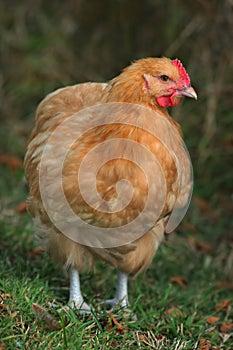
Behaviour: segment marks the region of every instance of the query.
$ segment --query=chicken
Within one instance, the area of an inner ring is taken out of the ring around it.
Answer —
[[[28,211],[34,219],[36,232],[49,255],[69,270],[70,280],[69,306],[77,308],[82,312],[90,312],[90,306],[85,302],[81,291],[79,273],[91,269],[96,260],[101,259],[115,267],[118,273],[115,299],[105,301],[113,308],[117,303],[126,309],[129,305],[127,288],[128,274],[135,276],[149,266],[165,234],[173,230],[182,219],[189,203],[192,186],[192,174],[190,161],[183,142],[179,125],[170,117],[166,108],[178,105],[184,96],[197,99],[196,92],[191,86],[188,74],[180,61],[166,58],[145,58],[134,62],[108,83],[85,83],[62,88],[48,95],[40,104],[36,112],[35,125],[29,141],[25,158],[25,171],[30,193],[27,203]]]

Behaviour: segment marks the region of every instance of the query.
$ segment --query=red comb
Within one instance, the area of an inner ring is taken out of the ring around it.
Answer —
[[[180,77],[182,81],[186,85],[190,86],[191,83],[190,80],[189,76],[181,62],[181,61],[176,58],[177,59],[172,60],[173,66],[174,64],[177,68],[179,72],[180,76]]]

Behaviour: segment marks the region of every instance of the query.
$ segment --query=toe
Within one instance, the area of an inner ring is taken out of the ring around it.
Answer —
[[[84,314],[89,314],[91,313],[91,309],[89,305],[85,302],[84,301],[81,303],[74,300],[69,300],[68,305],[65,306],[60,309],[59,311],[70,311],[70,309],[77,310],[81,315]]]

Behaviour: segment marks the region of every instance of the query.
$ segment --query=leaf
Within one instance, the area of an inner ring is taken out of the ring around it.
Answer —
[[[168,280],[172,283],[178,284],[182,289],[183,290],[187,289],[186,288],[187,278],[184,276],[175,276],[173,277],[172,277]]]
[[[186,239],[189,244],[198,250],[205,252],[211,252],[213,249],[212,245],[208,243],[201,241],[200,241],[195,238],[191,236],[188,236],[190,237],[186,237],[188,238]]]
[[[26,212],[26,202],[24,202],[20,203],[16,208],[16,211],[20,213],[22,213]]]
[[[119,334],[123,334],[124,332],[123,327],[116,319],[112,313],[113,312],[109,312],[108,323],[109,325],[107,329],[108,332],[112,330],[114,327],[115,329],[115,333]]]
[[[10,316],[11,319],[15,318],[18,314],[20,312],[18,311],[14,311],[16,312],[12,312]]]
[[[0,297],[2,299],[11,297],[10,296],[10,294],[8,293],[2,293]]]
[[[201,338],[199,344],[198,350],[211,350],[211,346],[209,342],[204,338]]]
[[[111,348],[116,348],[118,345],[117,341],[115,340],[111,341],[110,344]]]
[[[195,233],[199,231],[198,230],[192,223],[187,221],[186,219],[182,224],[183,227],[185,231],[190,231]]]
[[[10,294],[8,293],[2,293],[0,296],[0,304],[3,305],[4,305],[4,301],[6,298],[10,298]]]
[[[22,168],[23,166],[23,161],[20,159],[16,157],[5,154],[0,154],[0,163],[3,164],[7,164],[11,169],[13,171],[17,170],[18,168]]]
[[[2,293],[0,296],[0,312],[4,311],[2,310],[6,310],[9,308],[7,307],[9,306],[5,305],[5,301],[6,299],[11,297],[12,296],[8,293]]]
[[[211,208],[208,201],[207,201],[203,198],[196,196],[193,201],[194,201],[195,206],[200,213],[201,214],[210,220],[214,223],[218,220],[219,216],[218,212],[216,211],[211,210]]]
[[[181,310],[176,307],[174,307],[174,306],[170,308],[165,310],[165,315],[170,315],[175,318],[181,316],[179,315],[183,315],[182,314]]]
[[[231,300],[232,299],[227,299],[223,300],[216,305],[215,308],[216,311],[223,311],[228,312],[231,308],[231,304],[230,306]]]
[[[166,338],[162,334],[158,334],[157,336],[151,331],[147,331],[146,333],[142,333],[138,334],[137,332],[137,338],[138,342],[142,342],[148,346],[149,348],[158,349],[157,345],[161,342],[162,344]],[[161,349],[163,349],[162,347]],[[160,347],[159,348],[160,350]]]
[[[137,334],[137,337],[138,341],[142,342],[146,342],[147,340],[147,338],[145,334]]]
[[[214,316],[210,316],[206,319],[208,324],[213,324],[218,322],[220,318],[221,317]]]
[[[230,281],[224,280],[222,280],[220,281],[215,284],[216,288],[222,288],[226,289],[233,290],[233,283],[228,282]]]
[[[164,337],[162,334],[158,334],[160,335],[156,336],[157,341],[161,341],[165,339],[165,335]]]
[[[46,309],[35,303],[33,303],[32,308],[38,320],[42,321],[44,322],[47,329],[52,330],[58,330],[62,328],[58,323],[57,321]]]
[[[27,254],[30,258],[34,258],[41,254],[43,251],[44,253],[44,249],[40,246],[39,246],[35,248],[31,251],[28,251]]]
[[[221,334],[222,333],[227,333],[227,332],[232,330],[233,328],[233,323],[231,322],[223,322],[220,327]]]
[[[194,202],[197,208],[198,207],[201,211],[205,212],[209,211],[209,204],[205,199],[201,197],[195,196],[194,198]]]

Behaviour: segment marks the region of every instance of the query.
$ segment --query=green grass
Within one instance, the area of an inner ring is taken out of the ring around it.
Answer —
[[[181,125],[194,167],[195,194],[189,211],[177,234],[171,234],[161,247],[148,271],[129,283],[129,296],[133,312],[137,315],[138,322],[130,323],[119,310],[117,317],[123,327],[122,335],[115,329],[109,331],[108,314],[98,306],[97,299],[112,298],[116,281],[115,270],[99,263],[91,275],[82,275],[82,287],[86,300],[93,306],[94,318],[80,317],[76,312],[60,313],[51,304],[65,305],[68,298],[68,280],[62,270],[42,254],[36,255],[32,221],[26,213],[17,213],[16,206],[25,200],[26,194],[22,169],[12,172],[5,163],[0,166],[0,350],[29,349],[100,349],[223,350],[232,349],[232,330],[225,333],[221,331],[224,322],[232,322],[232,310],[214,310],[217,304],[232,297],[233,264],[232,245],[232,167],[228,165],[232,162],[232,59],[231,36],[230,1],[194,2],[174,1],[164,8],[164,1],[138,0],[130,1],[89,1],[75,2],[39,1],[32,3],[12,0],[0,2],[1,67],[0,82],[1,101],[0,106],[0,153],[23,158],[26,143],[33,125],[35,109],[41,99],[48,93],[59,87],[85,81],[105,81],[117,75],[130,61],[141,57],[162,55],[180,58],[190,74],[192,82],[198,93],[198,102],[186,102],[172,110],[172,115]],[[187,281],[185,288],[170,282],[170,278],[182,275]],[[220,317],[216,323],[209,325],[206,319],[210,316]],[[206,242],[207,246],[193,245],[190,238]],[[205,339],[210,345],[200,346],[200,339]],[[34,304],[40,305],[41,311],[35,312]],[[166,310],[176,308],[170,313]]]
[[[129,283],[129,295],[132,310],[137,316],[137,321],[133,324],[119,309],[116,318],[123,327],[123,334],[115,328],[109,330],[108,312],[99,306],[97,300],[112,297],[116,280],[115,272],[111,267],[98,263],[94,272],[88,275],[82,275],[82,287],[85,298],[93,307],[93,317],[84,317],[71,310],[67,313],[58,311],[51,303],[55,303],[61,307],[66,304],[68,296],[68,280],[60,267],[54,264],[42,253],[36,254],[37,243],[34,238],[32,221],[26,213],[18,213],[15,209],[19,203],[25,199],[26,192],[22,178],[22,169],[12,173],[7,165],[1,165],[1,199],[0,230],[1,234],[0,251],[1,256],[0,265],[0,292],[2,296],[0,312],[0,349],[134,349],[167,349],[171,350],[186,349],[199,349],[200,339],[205,338],[211,345],[211,349],[231,349],[232,339],[230,332],[222,333],[220,329],[223,322],[232,322],[231,310],[215,310],[215,307],[220,301],[232,298],[232,290],[222,282],[232,278],[232,253],[228,235],[229,217],[223,217],[220,209],[209,208],[208,213],[203,214],[200,207],[194,201],[187,217],[177,233],[171,234],[161,247],[148,271]],[[212,245],[212,250],[196,249],[187,238],[191,236]],[[184,289],[170,282],[171,277],[183,275],[187,282]],[[220,319],[214,324],[207,324],[208,316],[216,316]],[[43,310],[35,313],[33,304],[38,304]],[[176,309],[169,313],[170,308]]]

